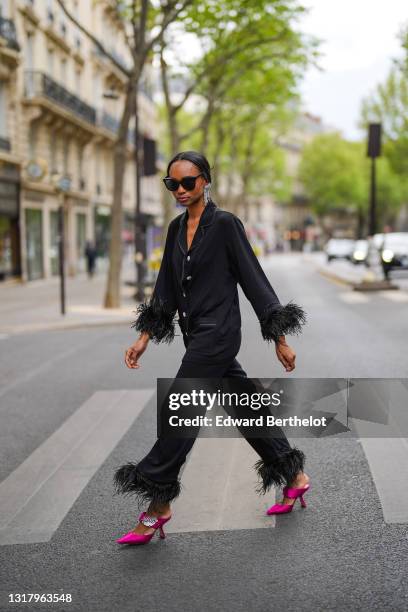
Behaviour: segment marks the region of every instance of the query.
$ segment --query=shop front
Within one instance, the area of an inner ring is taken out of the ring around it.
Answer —
[[[0,165],[0,282],[15,277],[21,277],[20,235],[19,198],[19,171],[17,166],[5,163]]]

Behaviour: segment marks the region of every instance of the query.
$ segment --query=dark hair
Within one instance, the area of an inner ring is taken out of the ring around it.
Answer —
[[[175,162],[181,160],[185,160],[189,161],[198,167],[203,174],[206,180],[211,183],[211,171],[209,163],[205,156],[198,152],[191,150],[177,153],[171,160],[168,165],[167,170],[167,175],[169,175],[171,165]]]

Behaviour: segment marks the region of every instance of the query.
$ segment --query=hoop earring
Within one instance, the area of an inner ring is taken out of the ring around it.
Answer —
[[[204,199],[205,207],[211,200],[210,194],[211,188],[211,183],[209,183],[205,185],[204,190]]]

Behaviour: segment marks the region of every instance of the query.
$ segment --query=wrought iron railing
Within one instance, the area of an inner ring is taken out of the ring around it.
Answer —
[[[17,40],[16,31],[14,23],[11,19],[6,19],[0,16],[0,36],[4,38],[7,42],[7,46],[19,52],[20,48]]]
[[[100,125],[106,129],[114,133],[116,135],[119,129],[120,121],[105,111],[102,111],[100,117]]]
[[[38,71],[27,71],[25,74],[25,95],[30,98],[37,96],[44,96],[63,107],[72,112],[80,118],[94,125],[96,124],[96,112],[95,108],[87,104],[77,96],[69,91],[46,74]]]
[[[2,137],[0,137],[0,150],[9,151],[11,151],[11,145],[10,141],[6,138]]]

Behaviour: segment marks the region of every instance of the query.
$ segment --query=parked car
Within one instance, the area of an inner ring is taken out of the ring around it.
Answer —
[[[354,248],[355,242],[354,240],[342,238],[332,238],[325,244],[324,251],[327,256],[327,261],[329,262],[334,259],[344,259],[351,260]]]
[[[408,232],[392,232],[384,234],[384,239],[380,250],[383,269],[385,277],[387,278],[389,273],[392,269],[408,269]]]
[[[367,262],[368,248],[368,240],[357,240],[355,243],[352,255],[352,262],[355,264],[363,263],[366,264]]]

